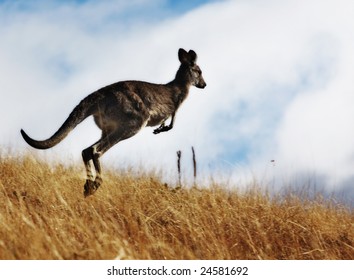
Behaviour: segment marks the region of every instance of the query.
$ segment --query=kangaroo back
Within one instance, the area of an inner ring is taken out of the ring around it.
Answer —
[[[93,96],[89,96],[83,100],[77,105],[63,124],[53,136],[46,140],[39,141],[33,139],[27,135],[23,129],[21,129],[21,134],[25,141],[31,146],[37,149],[47,149],[52,147],[56,145],[60,142],[80,123],[89,116],[91,115],[90,108],[92,107],[87,103],[92,103],[87,99],[92,99]]]

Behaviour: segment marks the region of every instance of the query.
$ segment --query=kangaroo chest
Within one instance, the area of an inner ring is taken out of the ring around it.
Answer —
[[[149,110],[149,119],[147,123],[147,126],[154,126],[162,124],[165,121],[173,114],[175,114],[181,104],[188,94],[182,93],[174,95],[169,101],[171,102],[167,102],[155,103]]]

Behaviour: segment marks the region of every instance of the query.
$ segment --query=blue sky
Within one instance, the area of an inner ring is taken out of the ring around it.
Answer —
[[[131,1],[137,3],[132,5],[133,8],[124,11],[121,15],[125,16],[134,17],[140,16],[146,17],[150,17],[149,13],[151,12],[150,8],[151,9],[158,7],[159,8],[159,12],[158,16],[162,17],[176,15],[184,13],[209,3],[221,1],[222,0],[191,0],[187,1],[169,0],[154,0],[150,1]],[[0,0],[0,4],[7,9],[21,11],[30,11],[34,12],[40,10],[46,10],[55,7],[68,5],[74,7],[82,7],[91,3],[97,2],[97,0],[78,0],[74,1],[42,0],[34,0],[30,1],[22,0]],[[110,1],[102,1],[107,3],[110,2],[119,2],[124,3],[124,1],[117,1],[112,0]],[[141,9],[142,6],[145,9]],[[125,1],[127,3],[129,1]]]
[[[317,176],[326,192],[344,191],[353,197],[354,169],[354,133],[352,129],[354,93],[354,59],[352,49],[354,45],[353,23],[354,5],[351,0],[342,0],[339,6],[336,1],[305,0],[233,1],[166,1],[162,0],[102,1],[0,1],[0,82],[3,113],[9,121],[0,123],[2,133],[0,144],[21,151],[30,150],[19,136],[19,129],[24,128],[32,138],[44,139],[54,133],[77,103],[88,94],[101,87],[120,80],[133,79],[162,83],[172,80],[178,67],[177,50],[181,47],[195,50],[208,86],[203,90],[193,88],[177,115],[176,124],[172,131],[157,136],[152,134],[152,128],[147,128],[134,137],[117,145],[102,158],[104,166],[111,165],[122,168],[141,165],[149,169],[163,170],[164,176],[176,180],[176,150],[185,152],[183,164],[185,179],[192,178],[190,147],[195,146],[200,171],[199,178],[212,176],[216,179],[246,184],[255,180],[281,188],[307,176]],[[77,127],[64,141],[50,151],[34,151],[37,155],[80,164],[81,150],[99,139],[99,131],[89,118]]]

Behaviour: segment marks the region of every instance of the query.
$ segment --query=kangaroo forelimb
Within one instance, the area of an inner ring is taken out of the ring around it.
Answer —
[[[168,131],[172,129],[173,127],[172,122],[171,124],[166,126],[164,123],[159,126],[161,127],[159,127],[153,131],[154,134],[158,134],[159,133]]]
[[[171,117],[171,121],[170,124],[166,126],[164,121],[158,128],[153,131],[154,134],[157,134],[161,132],[165,132],[171,130],[173,127],[175,117],[175,113],[173,113]]]

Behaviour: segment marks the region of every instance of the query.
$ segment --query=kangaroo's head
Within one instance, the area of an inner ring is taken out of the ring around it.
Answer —
[[[202,75],[202,72],[200,68],[196,63],[197,58],[197,54],[192,50],[188,52],[181,48],[178,52],[178,56],[179,60],[181,63],[181,65],[176,75],[176,79],[180,82],[195,86],[198,88],[205,88],[206,84]]]

